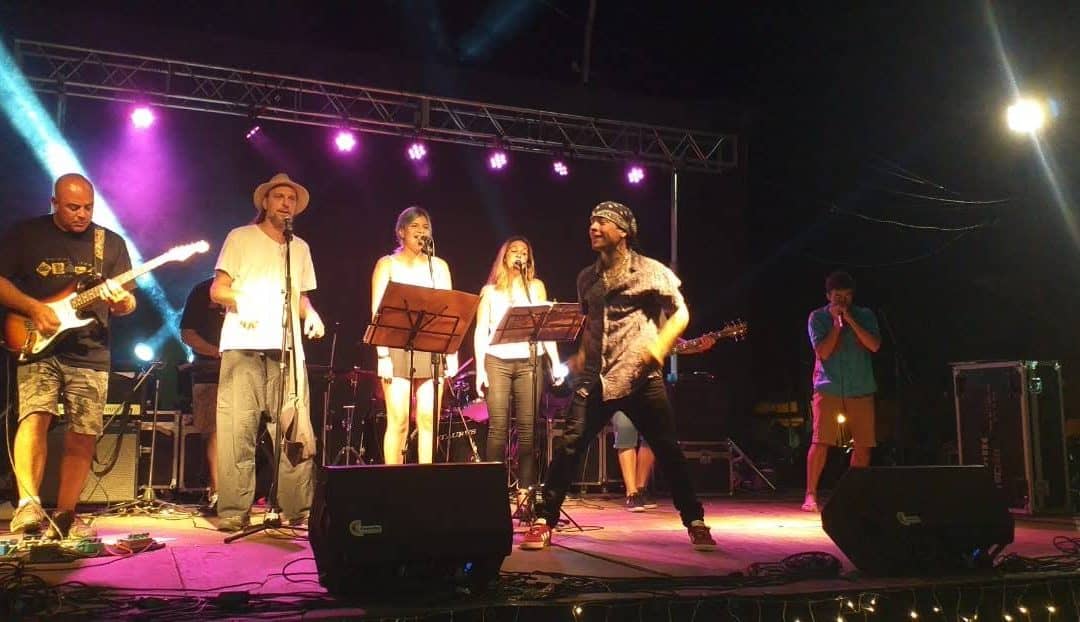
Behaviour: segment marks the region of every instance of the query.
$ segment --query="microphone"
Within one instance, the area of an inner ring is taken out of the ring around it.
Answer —
[[[293,236],[293,225],[291,216],[286,216],[284,219],[284,232],[286,240],[291,240]]]
[[[421,253],[429,255],[433,255],[433,241],[431,237],[423,234],[420,238],[421,247]]]
[[[518,261],[515,261],[514,265],[517,270],[524,275],[525,273],[525,267],[524,263],[520,260],[516,260]]]

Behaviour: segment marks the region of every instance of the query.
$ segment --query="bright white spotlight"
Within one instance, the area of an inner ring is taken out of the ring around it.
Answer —
[[[148,362],[154,359],[154,352],[153,348],[144,342],[136,344],[133,351],[136,358],[144,362]]]
[[[350,152],[354,150],[357,144],[357,140],[355,135],[353,132],[345,130],[341,130],[336,135],[334,139],[335,146],[339,152],[344,153]]]
[[[424,159],[427,154],[427,149],[421,141],[411,143],[407,150],[407,154],[410,160],[414,162],[418,162]]]
[[[136,129],[145,129],[151,126],[155,120],[155,116],[149,106],[138,106],[132,111],[130,119],[133,125]]]
[[[1018,133],[1035,133],[1045,125],[1047,116],[1045,105],[1033,99],[1026,98],[1019,100],[1007,108],[1007,122],[1010,129]]]
[[[505,168],[508,163],[508,158],[506,153],[501,150],[496,150],[489,153],[488,163],[489,169],[493,171],[499,171]]]
[[[644,180],[645,174],[643,167],[637,165],[633,165],[627,169],[627,179],[629,183],[635,185],[639,184]]]

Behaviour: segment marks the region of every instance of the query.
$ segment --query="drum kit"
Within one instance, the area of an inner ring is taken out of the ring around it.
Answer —
[[[322,465],[331,466],[381,463],[382,433],[385,429],[385,407],[383,385],[375,371],[355,367],[348,371],[325,374],[326,381],[323,406],[322,445]],[[484,440],[488,418],[486,402],[477,393],[475,385],[475,372],[468,369],[472,362],[470,358],[455,376],[447,379],[439,420],[439,443],[439,456],[448,461],[455,455],[465,461],[483,461],[482,449],[476,443]],[[449,446],[461,438],[468,439],[469,446],[463,451],[449,452]]]

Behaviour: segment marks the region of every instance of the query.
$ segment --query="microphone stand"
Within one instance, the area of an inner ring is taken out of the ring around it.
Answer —
[[[436,454],[438,455],[437,447],[440,430],[441,419],[439,407],[442,382],[440,375],[445,355],[440,353],[432,353],[431,358],[433,391],[432,404],[432,421],[431,462],[434,463]],[[433,259],[434,255],[434,242],[432,237],[425,237],[422,249],[423,253],[427,255],[428,267],[433,289],[436,288],[435,276]],[[452,429],[452,425],[448,429],[448,436]],[[418,461],[421,459],[418,454]]]
[[[275,425],[275,438],[274,465],[271,478],[271,484],[267,499],[269,506],[262,522],[225,538],[224,543],[228,544],[259,532],[282,527],[280,505],[277,498],[279,487],[281,460],[286,433],[282,420],[282,415],[288,394],[287,370],[291,368],[294,393],[298,392],[295,337],[293,333],[292,306],[291,242],[293,234],[291,218],[286,217],[284,230],[285,250],[284,278],[285,282],[282,310],[282,337],[279,362],[280,397],[276,415],[273,421]],[[290,526],[291,529],[306,531],[306,527]],[[297,408],[297,418],[301,414]]]
[[[539,411],[539,404],[540,398],[538,369],[539,365],[539,359],[535,329],[529,341],[529,361],[531,372],[530,384],[531,396],[530,402],[533,409],[533,427]],[[521,524],[532,524],[535,519],[534,502],[536,483],[528,486],[526,498],[523,503],[519,503],[517,514]],[[529,304],[533,303],[531,295],[527,266],[519,261],[515,263]],[[534,456],[520,456],[520,443],[519,442],[515,456],[519,470],[522,459],[533,460]],[[516,421],[517,417],[515,417],[515,425],[520,426],[520,422]],[[520,487],[520,479],[517,483]]]
[[[129,410],[132,397],[137,393],[150,376],[154,373],[153,388],[153,409],[151,413],[150,431],[151,435],[147,481],[137,499],[111,508],[115,512],[144,511],[167,509],[184,510],[180,506],[157,499],[153,485],[157,435],[157,418],[159,410],[160,384],[160,378],[154,371],[163,366],[163,361],[154,361],[143,371],[125,401],[122,410],[124,414]],[[140,420],[135,438],[137,452],[141,446],[140,438],[143,425]],[[179,426],[174,429],[175,438],[179,438]]]

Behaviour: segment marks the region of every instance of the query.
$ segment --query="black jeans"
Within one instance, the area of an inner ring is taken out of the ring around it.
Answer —
[[[691,484],[683,453],[677,443],[673,413],[663,379],[657,376],[648,378],[627,397],[605,402],[598,382],[583,382],[574,393],[567,416],[566,428],[561,443],[554,450],[542,496],[536,510],[538,517],[546,519],[548,525],[555,526],[567,491],[588,446],[616,411],[623,411],[652,448],[658,464],[670,483],[674,503],[684,525],[688,527],[692,521],[703,519],[704,512]]]
[[[506,446],[508,441],[511,398],[517,427],[517,474],[519,487],[524,488],[536,484],[537,463],[534,450],[535,406],[540,390],[539,380],[542,376],[539,364],[535,378],[528,359],[502,359],[486,354],[484,363],[488,378],[486,401],[489,417],[489,424],[485,460],[502,462],[506,460]]]

